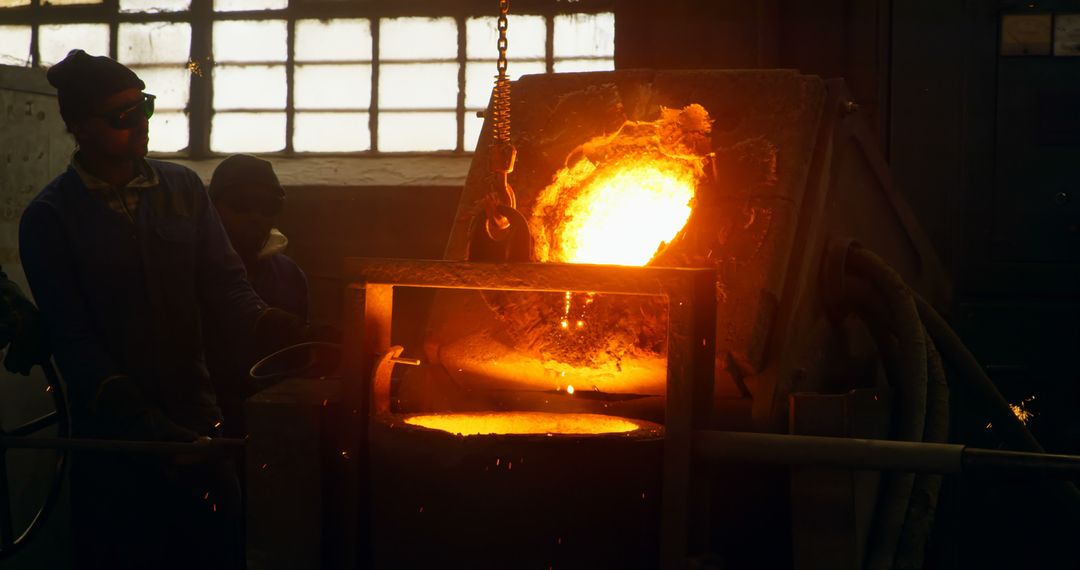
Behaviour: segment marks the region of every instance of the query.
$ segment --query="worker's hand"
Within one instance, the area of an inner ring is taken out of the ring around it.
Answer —
[[[172,457],[171,462],[175,465],[192,465],[206,461],[209,456],[204,454],[180,454]],[[199,445],[209,445],[211,438],[207,436],[198,436],[192,443]]]
[[[48,360],[49,354],[47,335],[42,317],[37,309],[22,293],[18,286],[9,280],[0,280],[0,348],[7,346],[4,362],[5,368],[11,372],[28,375],[33,366],[41,364]]]

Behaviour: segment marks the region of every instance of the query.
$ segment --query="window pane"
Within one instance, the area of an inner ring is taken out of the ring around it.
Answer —
[[[480,63],[467,63],[466,68],[466,107],[475,109],[487,107],[497,71],[493,62],[484,62]],[[545,73],[545,62],[516,62],[510,61],[508,65],[508,73],[511,79],[515,80],[523,75]]]
[[[294,57],[296,61],[372,61],[372,41],[370,21],[365,19],[323,21],[317,20],[300,20],[296,22],[295,35],[296,43]]]
[[[171,63],[186,64],[189,58],[191,39],[191,29],[188,23],[171,23],[159,22],[143,24],[120,24],[118,30],[118,61],[127,64],[152,63]]]
[[[142,79],[146,86],[145,91],[156,95],[155,108],[165,110],[181,110],[185,108],[188,102],[190,87],[190,74],[186,67],[176,66],[164,68],[159,67],[147,68],[132,66],[132,70]]]
[[[268,62],[285,61],[287,32],[285,22],[277,20],[269,21],[231,21],[215,22],[213,28],[214,58],[216,62],[234,62],[263,61]]]
[[[554,54],[555,58],[566,58],[586,56],[614,56],[614,16],[611,12],[593,15],[589,14],[559,15],[554,18],[553,45]]]
[[[150,151],[163,152],[173,152],[183,150],[188,145],[188,117],[181,112],[156,112],[150,120],[150,138],[148,147]]]
[[[457,58],[457,27],[453,18],[397,18],[380,20],[380,57],[381,61],[398,60],[451,59]]]
[[[574,72],[597,71],[608,71],[614,69],[614,59],[601,59],[587,60],[569,59],[567,60],[556,60],[553,67],[554,71],[559,73]]]
[[[284,113],[216,113],[212,121],[211,140],[211,150],[218,152],[271,152],[280,151],[285,148],[285,127],[286,121]]]
[[[372,66],[365,64],[353,65],[297,65],[295,70],[294,105],[299,109],[367,109],[370,104]]]
[[[41,60],[45,65],[55,64],[61,60],[73,49],[79,48],[91,55],[107,55],[109,51],[109,28],[107,24],[77,24],[61,25],[54,24],[39,26],[39,49]]]
[[[190,6],[190,0],[119,0],[120,12],[170,12],[187,10]]]
[[[268,66],[222,66],[214,67],[213,78],[213,105],[215,109],[284,109],[286,102],[286,74],[284,65]]]
[[[457,64],[382,64],[380,68],[379,103],[381,109],[414,109],[455,108],[457,100]]]
[[[456,114],[452,112],[427,112],[405,113],[381,112],[379,116],[378,146],[380,151],[391,152],[453,150],[456,146],[456,133],[457,129]]]
[[[30,0],[0,0],[0,8],[4,8],[24,6],[30,5]]]
[[[508,17],[508,42],[507,53],[509,58],[544,58],[546,38],[544,17],[540,16],[512,16]],[[466,21],[467,39],[466,54],[468,59],[489,59],[494,60],[498,58],[497,44],[498,32],[496,27],[497,17],[485,17],[483,18],[471,18]]]
[[[482,129],[484,118],[476,116],[475,112],[465,112],[464,146],[464,150],[470,152],[476,150],[479,136]]]
[[[31,63],[30,49],[31,31],[31,26],[0,26],[0,65],[26,66]]]
[[[361,151],[370,149],[369,113],[311,113],[297,112],[295,118],[293,140],[294,150],[302,152],[344,152]]]
[[[288,5],[288,0],[214,0],[214,9],[217,11],[230,11],[276,9],[285,9]]]

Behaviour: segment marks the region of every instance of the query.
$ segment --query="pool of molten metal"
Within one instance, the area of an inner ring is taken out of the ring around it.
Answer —
[[[630,419],[597,414],[577,413],[513,412],[483,412],[472,413],[428,414],[408,417],[404,420],[408,424],[460,435],[480,435],[577,434],[607,434],[632,432],[646,427],[644,422],[640,422]]]

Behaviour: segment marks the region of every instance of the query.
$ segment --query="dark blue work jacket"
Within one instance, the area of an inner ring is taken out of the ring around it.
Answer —
[[[203,320],[216,321],[236,339],[249,338],[265,306],[247,281],[242,263],[233,249],[198,176],[186,167],[155,161],[148,161],[158,174],[160,184],[142,189],[134,223],[90,193],[72,167],[48,184],[24,211],[20,227],[20,254],[30,287],[48,324],[54,356],[68,386],[75,428],[86,434],[94,431],[89,408],[103,379],[120,374],[132,377],[148,400],[179,425],[205,434],[221,417],[208,377],[204,355]]]

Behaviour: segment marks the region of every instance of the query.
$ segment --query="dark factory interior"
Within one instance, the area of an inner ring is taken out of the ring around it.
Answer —
[[[396,569],[855,569],[1080,568],[1080,1],[1058,0],[0,0],[0,344],[0,570],[49,568]]]

